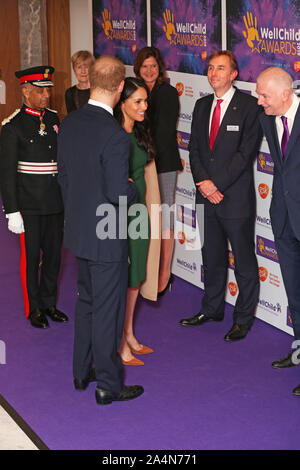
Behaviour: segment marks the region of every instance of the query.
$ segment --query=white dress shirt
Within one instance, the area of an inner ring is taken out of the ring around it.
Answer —
[[[214,110],[217,104],[217,100],[219,99],[223,100],[220,106],[221,108],[220,121],[220,125],[230,102],[236,90],[232,85],[231,88],[221,97],[217,97],[214,93],[214,99],[212,105],[210,114],[209,127],[209,135],[210,133],[211,123]]]
[[[109,113],[113,115],[113,109],[109,106],[105,104],[95,100],[91,99],[89,99],[88,101],[88,105],[89,104],[100,107],[104,109],[109,112]]]
[[[287,117],[287,122],[289,131],[289,135],[291,135],[292,130],[294,122],[295,116],[297,112],[299,104],[299,99],[294,93],[293,96],[293,100],[291,105],[287,112],[283,115]],[[276,116],[275,120],[279,144],[280,146],[283,134],[284,129],[283,124],[281,118],[281,116]]]

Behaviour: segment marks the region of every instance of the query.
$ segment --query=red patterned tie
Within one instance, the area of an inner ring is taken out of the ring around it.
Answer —
[[[209,140],[210,149],[213,150],[214,145],[217,134],[219,129],[220,123],[221,106],[220,106],[223,101],[222,99],[218,99],[213,113],[211,125]]]

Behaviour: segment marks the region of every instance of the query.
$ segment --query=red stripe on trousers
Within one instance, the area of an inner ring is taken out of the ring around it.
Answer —
[[[27,287],[26,265],[27,265],[26,257],[25,238],[25,233],[23,232],[20,236],[21,251],[20,260],[20,271],[22,288],[23,292],[24,303],[25,315],[27,319],[29,316],[29,303]]]

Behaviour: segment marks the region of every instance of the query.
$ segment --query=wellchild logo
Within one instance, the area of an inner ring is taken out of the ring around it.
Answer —
[[[243,16],[245,28],[243,35],[246,40],[247,44],[251,50],[251,53],[267,53],[272,54],[295,55],[299,55],[300,49],[300,29],[296,30],[293,28],[288,28],[290,29],[274,26],[273,28],[263,27],[258,27],[256,15],[254,18],[252,12],[247,11],[247,15]]]
[[[229,251],[228,256],[229,268],[234,270],[235,268],[235,263],[234,256],[232,252],[233,251]]]
[[[268,228],[271,228],[271,222],[270,218],[259,216],[261,215],[257,215],[256,219],[257,223],[258,224],[264,226]]]
[[[196,190],[194,188],[191,190],[189,190],[189,189],[177,186],[176,188],[176,192],[181,195],[186,197],[191,200],[194,200],[196,194]]]
[[[292,318],[288,305],[287,307],[287,312],[286,317],[287,321],[286,323],[288,327],[289,325],[289,327],[293,328],[293,325]]]
[[[257,159],[257,170],[266,174],[273,175],[274,171],[274,163],[270,155],[271,154],[263,153],[265,152],[260,152]]]
[[[182,259],[178,258],[177,259],[177,264],[182,268],[186,270],[186,271],[193,272],[196,270],[195,267],[196,266],[195,263],[190,263]]]
[[[257,236],[257,241],[256,245],[257,245],[256,253],[259,255],[278,263],[278,257],[274,242],[263,237],[259,236]]]
[[[136,24],[135,20],[129,19],[117,19],[119,20],[111,19],[111,14],[106,7],[102,13],[103,22],[102,27],[107,39],[111,40],[118,39],[128,41],[136,41]]]
[[[189,226],[193,228],[196,228],[196,211],[192,209],[192,205],[177,205],[177,212],[176,210],[177,216],[177,221],[178,221]]]
[[[6,345],[4,341],[0,340],[0,365],[5,365],[6,363]]]
[[[188,122],[191,122],[192,120],[192,114],[186,113],[181,113],[180,112],[179,117],[182,121]]]
[[[206,24],[198,23],[192,23],[188,22],[184,23],[180,22],[175,22],[173,13],[168,9],[166,9],[163,15],[165,23],[163,27],[164,32],[168,41],[170,45],[187,45],[197,47],[206,47],[207,40],[206,37]],[[202,60],[205,61],[207,55],[204,51],[201,55]]]
[[[178,145],[180,149],[188,151],[188,147],[190,138],[190,134],[182,131],[177,131],[177,139]]]
[[[259,303],[258,301],[259,306],[268,311],[270,311],[274,313],[278,316],[282,311],[280,303],[273,304],[272,302],[269,302],[263,299],[259,299]]]

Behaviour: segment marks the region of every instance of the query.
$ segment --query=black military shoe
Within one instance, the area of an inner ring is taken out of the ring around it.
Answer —
[[[48,308],[43,310],[44,314],[50,317],[51,319],[52,320],[56,322],[68,322],[69,320],[67,316],[62,312],[58,310],[57,310],[55,306],[52,306]]]
[[[44,313],[37,308],[30,312],[29,318],[30,322],[33,327],[40,328],[44,329],[49,328],[49,324],[47,319]]]

